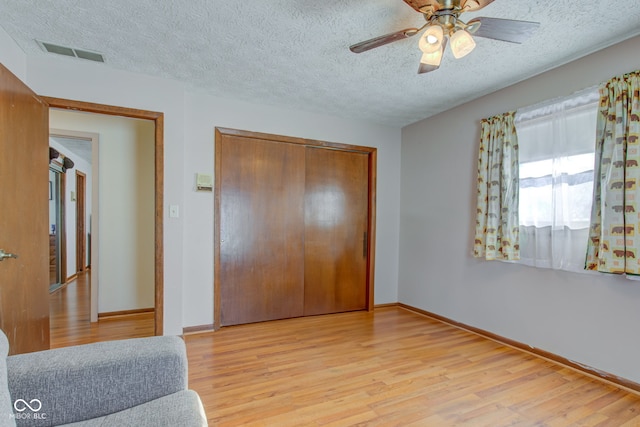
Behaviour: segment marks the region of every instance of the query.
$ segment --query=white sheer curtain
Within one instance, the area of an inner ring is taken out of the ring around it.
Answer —
[[[583,272],[588,238],[592,198],[595,143],[599,95],[597,86],[560,99],[556,99],[518,110],[516,114],[516,127],[520,151],[520,202],[520,241],[521,263],[532,266]]]

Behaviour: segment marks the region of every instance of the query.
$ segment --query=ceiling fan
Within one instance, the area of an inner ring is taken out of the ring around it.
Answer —
[[[424,30],[419,40],[419,48],[423,52],[418,71],[419,74],[430,72],[439,68],[447,42],[451,44],[451,50],[455,58],[459,59],[470,53],[476,46],[473,36],[487,38],[514,43],[521,43],[530,37],[539,26],[538,22],[482,17],[474,18],[466,23],[459,19],[462,13],[481,9],[493,2],[493,0],[402,0],[416,11],[423,14],[426,24],[419,28],[408,28],[361,42],[350,46],[350,50],[355,53],[360,53],[397,41],[411,37],[416,35]]]

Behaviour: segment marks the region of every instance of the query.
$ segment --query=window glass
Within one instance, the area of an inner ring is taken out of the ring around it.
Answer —
[[[521,263],[538,267],[562,269],[573,271],[583,271],[585,258],[592,205],[598,99],[598,88],[592,88],[565,98],[548,101],[539,105],[519,110],[516,116],[516,126],[519,148],[519,210]]]

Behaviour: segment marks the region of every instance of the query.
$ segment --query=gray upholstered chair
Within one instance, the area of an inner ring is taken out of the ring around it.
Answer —
[[[0,330],[0,426],[49,426],[71,424],[75,426],[206,426],[207,422],[199,396],[193,391],[187,389],[187,362],[184,342],[178,337],[155,337],[96,343],[19,355],[8,356],[8,340]]]

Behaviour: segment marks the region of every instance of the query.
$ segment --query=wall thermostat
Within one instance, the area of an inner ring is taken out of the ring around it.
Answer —
[[[213,179],[212,175],[197,173],[196,176],[196,190],[199,191],[209,191],[209,192],[213,190]]]

